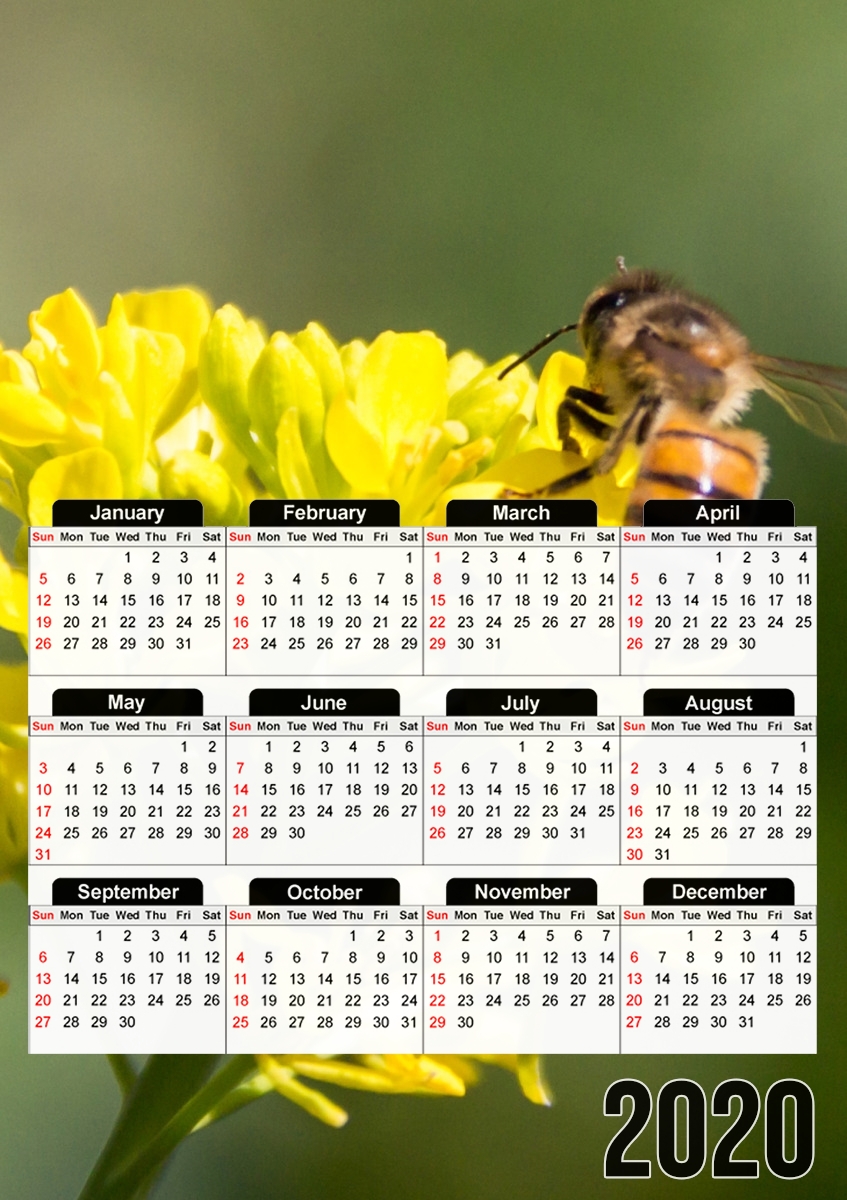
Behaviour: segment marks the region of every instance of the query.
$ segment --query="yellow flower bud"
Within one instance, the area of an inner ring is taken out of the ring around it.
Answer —
[[[159,475],[159,486],[162,497],[173,499],[199,499],[203,502],[205,523],[211,525],[231,525],[241,523],[244,517],[243,505],[239,493],[222,467],[203,454],[192,450],[185,450],[179,452],[164,465]]]
[[[244,318],[240,311],[233,305],[226,305],[216,311],[200,346],[198,365],[200,388],[203,399],[221,423],[222,428],[236,440],[249,438],[249,419],[247,407],[247,381],[254,364],[264,346],[264,339],[257,324]]]
[[[297,407],[302,440],[307,454],[317,451],[323,439],[324,407],[321,384],[317,373],[303,354],[286,334],[279,332],[274,334],[257,359],[248,381],[248,409],[253,427],[264,445],[272,452],[276,452],[276,433],[282,414],[291,407]]]
[[[347,383],[340,353],[335,343],[323,327],[315,322],[310,322],[305,329],[293,335],[292,341],[312,366],[320,381],[325,407],[329,405],[338,393],[346,390]]]

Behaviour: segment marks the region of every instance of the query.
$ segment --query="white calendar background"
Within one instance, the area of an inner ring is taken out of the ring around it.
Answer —
[[[391,502],[275,502],[250,529],[203,529],[193,502],[124,503],[142,517],[127,524],[59,524],[30,532],[30,1048],[34,1052],[814,1053],[816,1032],[816,664],[815,531],[786,523],[784,502],[751,502],[743,523],[598,530],[574,502],[473,507],[446,529],[398,528]],[[87,511],[108,512],[112,502],[89,501]]]

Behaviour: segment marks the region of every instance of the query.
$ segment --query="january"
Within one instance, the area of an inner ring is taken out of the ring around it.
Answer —
[[[152,521],[155,525],[159,524],[164,514],[164,508],[140,507],[135,508],[115,507],[103,507],[97,503],[95,512],[90,514],[90,519],[96,521]]]

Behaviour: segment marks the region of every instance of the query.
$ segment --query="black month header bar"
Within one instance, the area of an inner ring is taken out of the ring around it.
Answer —
[[[446,886],[446,903],[472,905],[519,905],[528,906],[562,904],[597,905],[597,885],[595,880],[590,878],[510,878],[472,877],[450,879]]]
[[[370,527],[398,527],[400,523],[399,503],[395,500],[380,499],[362,500],[333,500],[313,499],[293,500],[260,499],[251,501],[249,518],[251,527],[336,527],[341,526],[353,528]]]
[[[203,695],[199,689],[129,689],[116,687],[95,689],[63,688],[54,690],[52,700],[52,716],[75,716],[203,716]]]
[[[323,716],[341,715],[354,716],[400,716],[400,694],[395,688],[336,688],[281,689],[275,688],[251,690],[249,700],[249,715],[266,717],[277,716]]]
[[[645,881],[643,887],[644,904],[671,905],[718,904],[772,905],[795,904],[794,883],[790,878],[706,878],[689,877],[685,878],[652,878]]]
[[[59,500],[53,501],[53,526],[121,527],[128,526],[157,528],[166,527],[203,527],[203,504],[198,500]]]
[[[644,691],[643,714],[647,716],[704,716],[714,717],[727,715],[744,716],[793,716],[795,712],[795,698],[792,690],[785,688],[707,689],[655,688]]]
[[[163,905],[203,905],[203,884],[199,878],[144,878],[85,877],[54,879],[52,886],[52,905],[126,905],[150,904]]]
[[[249,905],[364,904],[398,905],[400,901],[400,884],[395,878],[296,877],[287,878],[257,878],[250,881],[249,890]]]
[[[558,526],[597,527],[597,507],[595,501],[586,499],[574,500],[509,498],[494,500],[450,500],[446,507],[446,526],[520,526],[528,528]]]
[[[643,525],[651,527],[671,526],[704,527],[724,527],[765,526],[772,527],[795,526],[794,502],[782,499],[721,501],[705,499],[692,500],[647,500],[644,505]]]
[[[597,695],[594,690],[561,688],[536,689],[515,687],[506,689],[449,689],[446,700],[446,716],[524,716],[597,716]]]

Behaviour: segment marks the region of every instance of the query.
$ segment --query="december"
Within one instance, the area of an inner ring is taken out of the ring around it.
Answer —
[[[118,885],[106,887],[93,887],[86,883],[80,883],[78,890],[78,896],[81,901],[89,899],[108,903],[113,900],[146,901],[175,899],[180,889],[179,887],[160,886],[153,884],[130,886],[132,885]]]
[[[297,884],[290,884],[287,889],[287,896],[289,900],[358,900],[361,896],[364,889],[359,886],[343,887],[334,882],[331,886],[314,885],[304,886]]]
[[[755,887],[742,885],[689,887],[680,883],[673,883],[673,900],[748,900],[765,899],[767,887]]]

